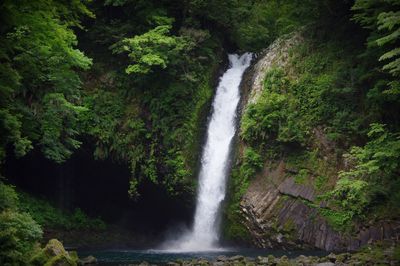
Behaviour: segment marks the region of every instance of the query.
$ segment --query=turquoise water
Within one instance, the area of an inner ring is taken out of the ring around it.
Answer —
[[[328,254],[323,251],[295,251],[273,250],[242,249],[223,250],[208,252],[187,252],[183,253],[167,252],[156,250],[120,250],[122,249],[115,250],[109,249],[111,250],[103,250],[79,251],[78,254],[81,257],[92,255],[98,259],[100,265],[114,265],[134,263],[139,263],[144,261],[155,264],[164,264],[170,261],[175,261],[179,259],[186,260],[203,258],[209,260],[213,260],[220,255],[230,256],[241,255],[254,258],[258,256],[267,256],[271,254],[277,257],[285,255],[292,259],[300,255],[313,256],[324,256]]]

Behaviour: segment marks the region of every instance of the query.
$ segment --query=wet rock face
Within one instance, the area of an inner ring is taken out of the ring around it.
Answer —
[[[294,178],[290,177],[284,179],[282,183],[279,184],[278,188],[277,188],[280,193],[284,195],[288,195],[297,198],[301,198],[305,200],[312,201],[316,200],[315,199],[315,193],[313,188],[305,185],[300,184],[296,184]]]
[[[293,177],[285,178],[284,162],[281,162],[276,170],[267,170],[255,180],[250,186],[241,203],[241,208],[245,224],[252,236],[253,244],[259,247],[266,248],[288,248],[315,247],[327,250],[337,250],[343,248],[340,244],[341,240],[340,236],[330,228],[326,221],[318,215],[317,210],[308,207],[304,201],[310,201],[314,200],[315,196],[313,189],[304,185],[299,185],[294,182]]]
[[[324,219],[319,216],[316,210],[311,208],[306,205],[305,201],[313,201],[315,198],[314,189],[304,185],[295,184],[293,177],[286,177],[285,165],[283,161],[273,170],[266,169],[263,174],[258,177],[252,182],[241,203],[241,208],[245,224],[252,236],[253,242],[257,247],[268,248],[272,247],[287,248],[315,247],[327,250],[336,250],[341,248],[340,244],[340,236],[332,230]]]
[[[241,211],[244,224],[250,233],[253,244],[258,247],[263,248],[317,248],[329,251],[356,250],[362,246],[371,242],[400,236],[400,224],[397,222],[383,222],[360,228],[351,236],[335,231],[328,223],[325,218],[318,214],[317,209],[309,207],[308,203],[317,204],[315,201],[315,193],[313,188],[306,185],[296,184],[293,177],[287,176],[288,172],[285,168],[285,164],[282,160],[277,167],[273,169],[269,168],[265,169],[264,172],[253,180],[248,189],[241,202]]]

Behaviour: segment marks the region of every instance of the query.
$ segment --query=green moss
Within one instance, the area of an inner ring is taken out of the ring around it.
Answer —
[[[232,169],[231,176],[229,180],[228,202],[225,210],[225,214],[224,235],[230,239],[237,239],[248,240],[250,236],[249,235],[248,230],[241,222],[243,218],[240,212],[240,202],[248,187],[250,182],[263,167],[263,161],[261,156],[256,150],[246,146],[241,162]]]
[[[400,261],[400,245],[397,245],[394,249],[393,255],[394,259],[397,259],[395,260]]]
[[[309,171],[306,169],[302,169],[297,173],[299,174],[295,175],[294,180],[296,184],[302,184],[306,183],[306,181],[309,176]]]
[[[296,240],[297,238],[296,231],[297,233],[297,228],[293,220],[289,219],[283,224],[282,230],[283,230],[284,237],[288,240]]]
[[[335,181],[337,177],[337,164],[335,160],[331,159],[327,160],[323,158],[318,149],[314,149],[309,151],[294,151],[289,153],[286,158],[287,168],[292,169],[298,171],[298,172],[294,177],[295,182],[299,184],[303,184],[314,187],[317,194],[322,194],[332,188],[332,185]]]
[[[56,255],[62,253],[66,253],[66,252],[62,243],[56,239],[51,239],[46,245],[44,249],[45,253],[51,256]]]
[[[31,259],[30,263],[35,266],[54,266],[58,265],[73,266],[77,265],[79,259],[76,252],[73,251],[69,252],[65,251],[64,247],[61,242],[55,239],[51,239],[42,250],[39,248]]]
[[[270,254],[270,255],[267,256],[268,260],[268,262],[274,263],[273,262],[275,261],[275,257],[274,256]]]
[[[318,175],[315,179],[314,183],[314,187],[319,191],[323,190],[322,189],[326,184],[329,178],[327,177],[329,176],[323,175]]]
[[[289,260],[287,256],[282,256],[279,260],[277,264],[275,265],[280,266],[291,266],[293,265]]]
[[[343,232],[350,232],[353,227],[352,218],[348,213],[341,211],[336,211],[331,209],[323,208],[318,208],[318,212],[323,216],[332,227],[334,229]]]
[[[51,258],[51,259],[44,264],[44,266],[57,266],[61,265],[66,266],[75,266],[77,265],[77,261],[74,260],[68,256],[64,255],[65,254],[61,254]]]
[[[230,180],[229,181],[229,189],[228,194],[227,205],[224,211],[224,221],[223,232],[225,237],[232,240],[248,240],[250,236],[248,231],[246,227],[242,224],[243,217],[240,211],[240,202],[242,197],[246,191],[249,185],[249,179],[244,175],[242,175],[240,170],[236,166],[232,171]]]
[[[385,263],[385,257],[383,247],[375,245],[373,246],[367,246],[362,249],[356,253],[352,255],[352,261],[355,261],[359,263],[362,263],[362,265],[365,265],[373,263],[375,265],[387,265],[387,263]]]
[[[344,263],[348,256],[348,255],[344,253],[345,254],[338,254],[336,257],[336,262],[340,263]]]
[[[70,258],[75,261],[78,261],[79,259],[78,255],[76,251],[68,251]]]
[[[234,240],[249,241],[251,238],[247,228],[242,224],[241,225],[240,220],[243,218],[233,218],[231,217],[229,221],[224,224],[224,235],[227,239]]]
[[[351,216],[346,212],[339,210],[335,210],[328,208],[323,208],[319,206],[319,204],[308,201],[303,199],[302,202],[308,207],[316,210],[316,212],[311,215],[310,219],[314,220],[317,216],[317,214],[318,214],[325,218],[330,226],[334,229],[338,231],[346,233],[350,233],[353,228],[354,224],[352,220],[352,216]]]
[[[296,229],[295,222],[294,224],[293,220],[289,219],[284,223],[283,228],[283,230],[287,232],[290,232]]]
[[[37,266],[44,265],[50,258],[50,257],[44,250],[39,248],[34,254],[31,259],[30,262],[30,264]]]
[[[242,163],[240,167],[240,175],[242,175],[244,180],[249,180],[254,177],[257,172],[261,169],[263,165],[263,161],[262,158],[259,153],[255,150],[249,147],[245,147],[244,154]]]

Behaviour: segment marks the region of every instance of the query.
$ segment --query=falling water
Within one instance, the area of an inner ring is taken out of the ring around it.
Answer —
[[[241,56],[234,54],[229,54],[230,67],[221,78],[216,93],[213,103],[213,112],[208,127],[206,143],[203,151],[199,179],[199,188],[195,215],[193,229],[175,241],[170,241],[163,246],[167,249],[178,251],[204,251],[217,249],[219,237],[217,220],[221,202],[224,200],[226,187],[227,164],[229,158],[230,144],[236,130],[236,111],[240,98],[239,87],[244,72],[249,65],[252,57],[251,53],[246,53]]]

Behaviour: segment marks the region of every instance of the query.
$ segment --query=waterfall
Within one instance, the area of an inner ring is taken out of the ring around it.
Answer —
[[[166,243],[164,247],[171,250],[182,251],[203,251],[216,249],[218,244],[219,236],[217,219],[221,204],[225,197],[227,168],[230,150],[230,145],[236,131],[236,112],[240,97],[239,87],[244,72],[249,65],[252,57],[251,53],[246,53],[241,56],[234,54],[229,54],[229,58],[230,66],[220,79],[216,92],[212,107],[212,114],[209,122],[206,141],[203,151],[199,176],[199,189],[193,227],[191,231],[185,234],[177,240]]]

